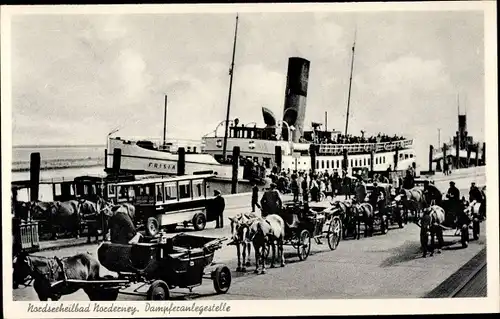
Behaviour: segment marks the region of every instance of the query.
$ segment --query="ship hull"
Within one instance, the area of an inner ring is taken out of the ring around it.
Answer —
[[[120,149],[120,161],[119,166],[121,171],[125,171],[137,173],[152,173],[166,175],[176,175],[178,171],[179,155],[173,153],[147,149],[140,147],[134,142],[118,139],[110,139],[107,150],[106,170],[109,171],[113,170],[113,159]],[[218,178],[231,180],[232,176],[232,166],[218,163],[213,157],[208,154],[185,154],[185,168],[184,173],[189,174],[214,173]],[[241,168],[238,172],[238,179],[243,179],[243,171]]]

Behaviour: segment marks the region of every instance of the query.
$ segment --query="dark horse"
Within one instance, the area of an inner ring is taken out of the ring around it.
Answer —
[[[361,228],[361,223],[363,222],[365,226],[364,229],[364,237],[373,236],[374,228],[374,213],[372,205],[368,203],[355,203],[352,208],[355,218],[357,222],[357,239],[360,240]]]
[[[37,294],[40,301],[46,301],[49,299],[56,301],[60,299],[62,295],[66,295],[71,294],[82,288],[88,296],[90,300],[102,300],[103,295],[91,285],[83,285],[79,283],[63,282],[65,279],[88,280],[99,280],[99,276],[100,264],[96,258],[89,253],[80,254],[73,256],[60,259],[37,256],[30,256],[24,253],[20,253],[14,260],[13,267],[13,278],[14,288],[17,288],[19,284],[24,284],[29,276],[34,280],[33,286]],[[52,285],[57,282],[62,282],[57,285]]]
[[[81,230],[81,218],[80,213],[81,203],[76,200],[68,200],[70,201],[60,202],[58,201],[46,203],[42,202],[35,202],[30,204],[30,209],[33,219],[42,221],[46,223],[52,235],[52,239],[57,239],[58,232],[63,231],[72,233],[77,238],[79,238]]]

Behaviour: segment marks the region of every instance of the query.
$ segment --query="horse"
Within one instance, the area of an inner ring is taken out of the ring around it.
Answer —
[[[364,237],[373,236],[374,226],[374,211],[372,205],[368,203],[355,203],[353,206],[353,214],[357,224],[357,239],[360,240],[361,227],[361,222],[364,222],[365,226],[364,231]]]
[[[285,267],[285,261],[283,245],[285,234],[285,222],[281,217],[275,214],[271,214],[263,218],[260,217],[255,219],[250,226],[247,235],[247,237],[253,244],[255,252],[256,268],[254,273],[259,273],[259,263],[262,267],[260,274],[265,274],[265,250],[267,245],[272,245],[272,251],[271,268],[275,268],[274,264],[276,257],[276,249],[275,240],[278,247],[278,253],[281,258],[281,267]]]
[[[251,242],[247,240],[247,235],[249,228],[252,223],[258,217],[255,213],[245,214],[241,214],[241,213],[234,217],[229,217],[230,222],[231,230],[232,243],[236,246],[237,251],[238,265],[236,271],[246,272],[245,266],[250,266]],[[248,260],[246,259],[247,255],[248,251]]]
[[[91,234],[95,236],[97,241],[100,232],[105,235],[108,229],[108,220],[112,215],[111,211],[112,203],[109,203],[100,197],[99,197],[95,203],[91,201],[83,199],[79,199],[80,207],[80,214],[82,222],[87,225],[88,237],[90,243]]]
[[[421,226],[425,232],[427,229],[430,233],[431,239],[431,248],[430,255],[433,256],[435,245],[435,239],[437,236],[438,243],[437,252],[440,253],[441,249],[444,245],[443,232],[443,224],[445,221],[445,212],[443,208],[437,205],[432,205],[423,209],[423,213],[429,215],[429,219],[422,219],[425,223],[423,222]]]
[[[408,190],[401,187],[400,194],[395,197],[397,203],[401,202],[403,206],[404,210],[404,214],[407,216],[409,212],[412,212],[414,220],[420,216],[421,210],[428,206],[426,199],[422,190],[416,187],[413,188]]]
[[[21,253],[15,259],[13,265],[13,278],[14,288],[20,284],[24,284],[29,276],[34,279],[33,286],[40,301],[46,301],[50,299],[57,302],[63,295],[71,294],[83,288],[90,300],[99,300],[98,290],[90,285],[82,286],[83,284],[67,282],[57,285],[52,286],[53,283],[67,279],[86,280],[95,280],[99,279],[100,264],[96,258],[89,253],[78,254],[73,256],[60,259],[56,257],[52,258],[48,258],[39,256],[31,256],[25,253]]]
[[[356,217],[353,211],[352,206],[353,205],[351,201],[339,201],[331,204],[335,207],[334,208],[333,213],[337,213],[340,212],[342,216],[343,232],[343,239],[346,239],[349,234],[353,234],[356,239],[357,232],[356,227]]]
[[[48,210],[49,214],[49,220],[52,226],[52,235],[53,239],[57,239],[57,228],[61,228],[72,233],[76,238],[79,238],[81,233],[81,220],[80,209],[82,205],[80,201],[76,200],[68,200],[70,201],[61,202],[57,201],[52,203],[52,207]]]

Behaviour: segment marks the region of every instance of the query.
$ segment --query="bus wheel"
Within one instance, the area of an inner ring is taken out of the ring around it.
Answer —
[[[201,214],[197,214],[193,219],[192,222],[195,230],[200,231],[204,229],[206,225],[206,219],[205,215]]]
[[[146,226],[146,232],[148,236],[154,236],[158,233],[160,229],[160,225],[158,220],[154,217],[150,217],[147,219]]]

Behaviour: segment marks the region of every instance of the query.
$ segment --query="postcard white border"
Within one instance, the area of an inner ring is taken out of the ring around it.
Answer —
[[[499,311],[499,264],[498,203],[498,156],[497,107],[498,99],[497,84],[496,7],[494,1],[460,1],[456,2],[370,3],[313,4],[273,4],[165,5],[45,6],[3,6],[1,12],[1,56],[2,154],[3,222],[3,266],[4,310],[6,317],[40,318],[41,314],[25,312],[28,302],[12,301],[12,279],[7,265],[11,265],[11,229],[10,210],[11,154],[12,141],[11,112],[10,16],[18,14],[73,14],[186,13],[201,12],[205,13],[266,12],[315,12],[319,11],[340,12],[413,11],[451,11],[476,10],[484,12],[485,34],[485,98],[486,107],[485,118],[487,152],[487,185],[488,207],[494,210],[488,214],[487,231],[488,297],[471,299],[391,299],[314,300],[254,301],[225,301],[233,310],[228,313],[207,313],[202,316],[270,316],[368,314],[478,313]],[[82,317],[81,313],[44,314],[43,318],[71,318]],[[117,317],[112,313],[92,313],[87,317]],[[197,305],[212,305],[213,301],[197,300]],[[196,316],[192,313],[176,313],[175,316]],[[113,302],[117,305],[128,305],[132,302]],[[124,313],[119,313],[120,317],[131,316]],[[143,305],[144,301],[132,304]],[[99,302],[104,305],[112,303]],[[141,311],[140,316],[146,315]],[[79,302],[82,306],[86,302]],[[41,305],[46,303],[36,302]],[[155,316],[163,316],[159,313]]]

